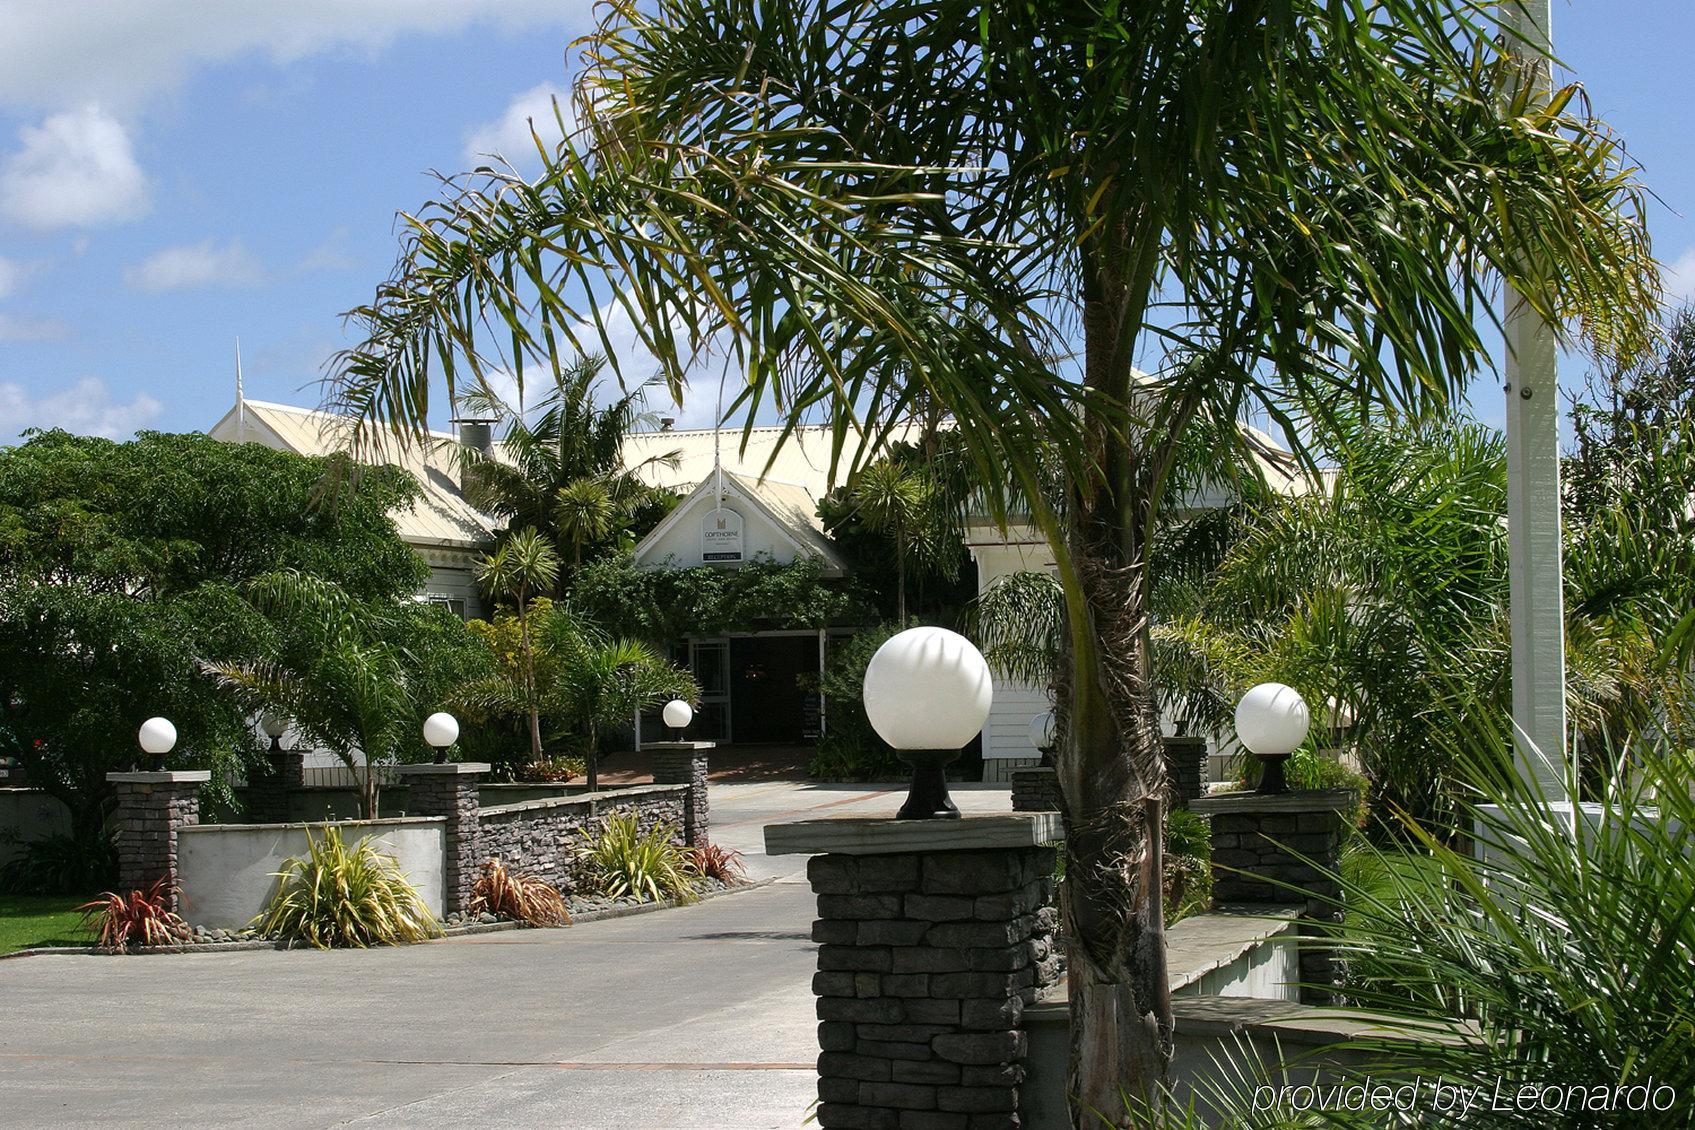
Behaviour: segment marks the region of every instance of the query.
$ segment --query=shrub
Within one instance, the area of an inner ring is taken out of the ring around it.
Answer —
[[[142,946],[180,945],[190,937],[189,926],[168,907],[173,892],[162,876],[145,891],[133,890],[127,896],[109,891],[75,908],[83,913],[86,926],[95,933],[97,947],[121,953],[126,952],[131,943]]]
[[[740,852],[710,843],[690,849],[690,863],[695,874],[702,878],[715,880],[726,883],[734,883],[745,876],[745,865]]]
[[[118,870],[116,845],[103,829],[91,838],[56,834],[21,844],[21,853],[0,867],[0,892],[12,894],[76,894],[116,887]]]
[[[1173,923],[1209,908],[1212,894],[1210,824],[1205,819],[1186,810],[1174,809],[1166,816],[1163,884],[1167,923]]]
[[[584,828],[583,835],[587,842],[579,851],[579,856],[595,873],[595,882],[603,894],[615,898],[630,897],[639,902],[656,901],[669,897],[685,902],[695,901],[695,875],[689,853],[677,842],[675,830],[669,824],[662,824],[648,831],[642,832],[636,814],[630,813],[613,813],[606,820],[598,838]]]
[[[253,923],[264,934],[305,942],[313,947],[391,945],[423,941],[438,934],[440,928],[415,889],[406,881],[393,857],[379,852],[368,836],[348,847],[338,828],[329,825],[320,839],[308,834],[307,854],[285,860],[271,904]]]
[[[553,927],[569,924],[570,918],[559,891],[550,884],[534,876],[512,872],[497,858],[491,858],[482,865],[480,875],[473,888],[469,909],[472,916],[486,912],[504,918],[540,927]]]
[[[879,647],[899,629],[887,624],[860,632],[845,643],[833,644],[819,685],[829,704],[828,727],[808,765],[808,775],[819,780],[905,780],[912,771],[875,732],[864,710],[862,695],[866,668]]]
[[[551,783],[563,783],[583,776],[585,771],[585,759],[578,756],[558,756],[537,761],[530,761],[516,767],[512,773],[512,780],[520,782]]]

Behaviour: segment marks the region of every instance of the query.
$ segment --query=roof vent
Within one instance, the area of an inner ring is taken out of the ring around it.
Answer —
[[[485,456],[493,454],[494,444],[494,421],[487,419],[461,419],[456,421],[459,431],[459,439],[461,443],[478,451]]]
[[[660,418],[659,422],[662,431],[668,431],[672,430],[676,422],[676,418],[667,416]]]

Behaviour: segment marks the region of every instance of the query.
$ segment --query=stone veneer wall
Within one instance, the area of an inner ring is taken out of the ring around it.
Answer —
[[[126,895],[133,890],[147,891],[154,882],[164,879],[170,908],[174,911],[181,905],[177,887],[178,829],[199,822],[199,787],[209,779],[208,771],[111,773],[106,778],[114,784],[117,797],[114,840],[118,853],[118,890]]]
[[[652,750],[652,779],[655,784],[687,785],[690,791],[684,801],[683,840],[688,846],[704,846],[710,842],[710,822],[708,792],[709,765],[708,756],[709,743],[692,743],[651,743],[647,748]]]
[[[586,844],[585,829],[593,837],[609,815],[634,812],[644,832],[668,824],[679,842],[683,841],[689,785],[640,786],[480,809],[478,842],[471,870],[472,876],[485,858],[500,858],[509,868],[541,877],[564,892],[574,890],[586,872],[577,859],[577,851]]]
[[[1062,960],[1055,950],[1054,849],[1031,846],[1023,849],[867,855],[829,854],[811,858],[808,873],[820,907],[812,936],[821,944],[815,981],[820,1042],[818,1123],[822,1126],[908,1130],[1000,1130],[1022,1126],[1018,1110],[1028,1040],[1021,1026],[1023,1007],[1059,980]]]
[[[1345,973],[1344,962],[1321,941],[1343,917],[1333,901],[1340,898],[1340,884],[1327,873],[1338,870],[1348,814],[1357,803],[1358,796],[1344,789],[1263,796],[1249,793],[1219,795],[1197,802],[1195,808],[1211,817],[1214,904],[1222,906],[1271,903],[1300,905],[1303,935],[1312,940],[1300,948],[1301,1000],[1311,1004],[1334,1004]]]
[[[1056,770],[1050,767],[1027,767],[1013,770],[1011,774],[1011,806],[1014,811],[1064,811],[1063,801],[1057,781]]]
[[[1206,738],[1198,736],[1173,736],[1162,739],[1171,805],[1177,808],[1187,808],[1190,802],[1205,795],[1207,769],[1209,758]]]

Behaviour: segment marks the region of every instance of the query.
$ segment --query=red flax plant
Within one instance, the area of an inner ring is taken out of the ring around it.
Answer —
[[[174,891],[161,876],[145,891],[134,889],[127,895],[109,891],[76,908],[83,913],[85,924],[96,932],[98,948],[125,953],[132,942],[141,946],[181,945],[191,934],[184,920],[169,908]]]

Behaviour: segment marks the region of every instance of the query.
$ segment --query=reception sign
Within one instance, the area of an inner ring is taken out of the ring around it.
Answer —
[[[701,556],[703,561],[711,563],[738,562],[743,561],[743,520],[739,513],[720,506],[708,512],[702,520]]]

